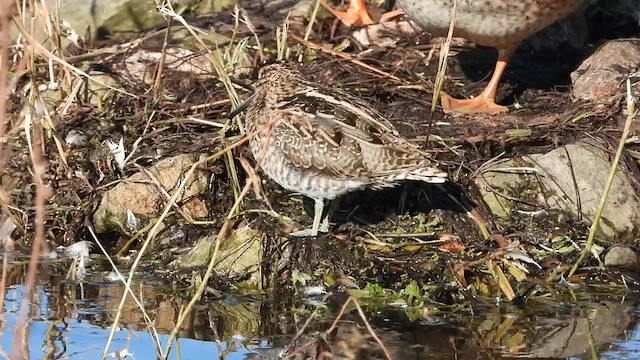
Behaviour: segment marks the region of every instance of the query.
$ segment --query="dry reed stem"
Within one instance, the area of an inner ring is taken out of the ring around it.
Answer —
[[[84,77],[99,84],[117,92],[123,94],[130,96],[134,98],[138,98],[137,96],[126,91],[107,84],[70,64],[47,49],[28,33],[17,19],[14,23],[21,34],[25,39],[26,44],[28,44],[27,49],[45,58],[61,65],[75,74],[75,75]]]
[[[10,5],[12,2],[7,0],[3,0],[0,6],[0,32],[1,40],[0,38],[1,45],[0,62],[0,138],[2,138],[5,134],[7,98],[9,94],[8,92],[9,88],[7,83],[9,70],[9,60],[10,46],[11,44],[9,36],[9,17],[1,15],[7,11],[6,7],[8,2]],[[4,153],[3,149],[0,149],[0,158]],[[1,165],[4,162],[0,162]]]
[[[258,200],[265,201],[271,209],[271,207],[262,189],[262,186],[260,182],[260,178],[257,172],[257,167],[258,169],[257,163],[255,166],[251,166],[248,160],[243,157],[238,157],[240,162],[247,175],[248,179],[247,181],[253,182],[254,194]]]
[[[282,23],[282,27],[278,26],[276,28],[276,33],[275,37],[276,43],[277,61],[281,61],[289,58],[289,48],[287,45],[287,39],[289,31],[289,18],[290,12]]]
[[[10,263],[11,255],[14,249],[14,241],[10,235],[5,241],[4,245],[4,249],[2,267],[2,277],[0,280],[0,309],[4,309],[4,302],[6,294],[7,279],[7,275],[9,270],[12,266]]]
[[[308,41],[311,34],[312,29],[317,17],[317,16],[320,6],[321,1],[319,0],[315,0],[315,3],[309,21],[305,30],[304,37],[303,36],[304,41]],[[302,62],[303,60],[303,56],[305,52],[303,48],[303,51],[300,52],[298,56],[298,62]],[[289,13],[285,21],[288,22],[289,18]],[[286,45],[286,41],[285,39],[285,43]]]
[[[7,100],[9,93],[10,87],[8,83],[10,45],[9,32],[10,16],[8,16],[16,2],[9,0],[0,0],[0,42],[1,46],[0,55],[0,139],[4,138],[7,120],[6,118]],[[13,241],[10,235],[4,245],[4,253],[2,265],[2,277],[0,280],[0,309],[4,309],[4,301],[6,294],[7,278],[10,254],[13,250]],[[0,144],[0,168],[3,168],[9,159],[8,154],[8,146],[3,140]],[[10,218],[13,219],[11,212],[7,208],[7,203],[10,199],[5,193],[4,189],[0,189],[0,203],[3,211],[11,215]]]
[[[87,224],[87,228],[94,241],[98,246],[110,264],[113,270],[118,275],[118,279],[125,285],[125,291],[130,293],[136,304],[142,312],[145,323],[149,332],[152,336],[156,350],[158,356],[160,356],[162,351],[159,336],[156,329],[153,325],[153,322],[146,311],[145,312],[144,306],[137,296],[136,296],[131,288],[127,286],[123,276],[110,256],[97,237],[93,228],[90,223]]]
[[[14,333],[14,338],[12,358],[21,359],[26,357],[25,348],[27,345],[26,339],[27,333],[26,328],[38,271],[38,267],[41,251],[46,249],[46,242],[44,236],[44,218],[45,212],[44,207],[50,192],[43,184],[42,177],[46,165],[42,155],[42,147],[44,143],[41,122],[42,118],[37,116],[30,110],[25,118],[25,128],[27,141],[31,143],[29,147],[33,169],[33,180],[36,185],[34,237],[25,287],[26,287]],[[40,103],[40,99],[36,97],[35,101]]]
[[[616,153],[611,166],[607,181],[604,188],[599,204],[593,219],[585,246],[580,255],[569,272],[568,277],[573,276],[582,262],[591,251],[596,233],[598,229],[602,214],[607,201],[608,195],[615,177],[621,156],[625,148],[625,143],[628,138],[631,126],[637,113],[635,106],[635,102],[632,94],[630,78],[626,80],[627,99],[627,116]]]
[[[427,143],[431,133],[433,124],[433,118],[444,81],[446,74],[448,55],[456,22],[457,14],[457,8],[458,0],[455,0],[453,4],[451,12],[451,17],[447,37],[441,46],[438,66],[438,70],[436,76],[433,93],[426,135]]]
[[[161,55],[159,60],[156,66],[156,73],[154,82],[152,87],[153,93],[153,101],[157,103],[160,99],[161,93],[161,88],[163,77],[164,66],[166,59],[166,53],[168,42],[172,27],[171,28],[171,23],[167,20],[167,27],[165,30],[165,34],[161,51]]]
[[[12,354],[12,359],[22,359],[28,356],[27,328],[28,318],[31,307],[31,302],[35,286],[41,249],[46,246],[44,238],[44,207],[48,192],[42,181],[42,177],[45,167],[41,149],[43,145],[42,131],[40,122],[41,118],[37,117],[32,130],[31,123],[36,115],[33,110],[35,106],[27,111],[25,118],[25,129],[33,166],[33,178],[36,185],[34,238],[25,286],[26,290],[20,306],[19,314],[14,332]],[[8,54],[10,43],[8,35],[10,20],[12,16],[14,2],[4,1],[0,6],[0,25],[2,33],[2,57],[0,67],[0,129],[0,135],[5,135],[6,115],[6,100],[8,96],[8,89],[7,78],[9,67],[9,58]],[[3,260],[3,283],[1,295],[4,299],[6,287],[6,271],[7,263]],[[0,149],[0,156],[6,156],[4,149]],[[37,103],[41,100],[36,96],[33,101]]]

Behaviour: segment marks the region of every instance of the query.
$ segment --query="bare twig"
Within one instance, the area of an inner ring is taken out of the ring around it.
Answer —
[[[456,0],[453,3],[449,28],[446,40],[443,43],[441,47],[439,59],[438,70],[436,76],[428,124],[426,138],[429,139],[433,124],[433,118],[440,94],[442,88],[444,83],[444,79],[446,74],[448,55],[456,22],[458,1]]]
[[[625,143],[628,137],[631,126],[637,113],[635,108],[635,104],[631,89],[631,83],[629,79],[627,79],[627,117],[619,143],[601,198],[593,220],[585,246],[579,257],[571,269],[568,275],[570,278],[576,272],[582,262],[591,251],[596,233],[598,230],[601,217],[607,201],[608,195],[613,183],[617,170],[620,159],[625,148]]]
[[[393,358],[391,356],[384,344],[376,334],[367,319],[358,302],[356,298],[351,296],[347,300],[342,307],[338,315],[330,327],[325,333],[328,334],[332,332],[335,328],[342,317],[346,311],[348,304],[353,303],[371,336],[374,338],[384,353],[386,358],[390,360]]]
[[[288,35],[300,43],[310,48],[320,50],[327,53],[341,58],[349,61],[357,65],[374,72],[386,78],[388,78],[397,82],[404,83],[401,79],[391,74],[374,67],[363,62],[357,59],[352,56],[320,45],[303,39],[293,34]]]

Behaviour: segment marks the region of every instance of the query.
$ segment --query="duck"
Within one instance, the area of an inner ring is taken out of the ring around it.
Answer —
[[[456,99],[445,93],[441,93],[441,104],[444,111],[450,113],[483,113],[494,115],[508,112],[508,107],[496,104],[495,99],[499,84],[506,67],[521,42],[530,36],[574,12],[584,0],[417,0],[395,0],[404,13],[423,29],[435,36],[446,36],[449,29],[454,3],[457,1],[457,6],[453,36],[465,38],[478,45],[498,49],[498,54],[492,77],[482,92],[471,99]],[[338,14],[343,19],[362,15],[367,11],[363,0],[352,0],[347,15]]]
[[[346,11],[339,11],[334,9],[324,1],[321,1],[321,5],[329,11],[336,17],[341,20],[342,23],[347,26],[365,26],[374,24],[374,22],[370,15],[368,11],[364,0],[350,0],[349,5]]]
[[[482,92],[471,99],[456,99],[445,93],[441,93],[441,104],[445,112],[500,114],[508,111],[508,107],[496,104],[495,99],[500,80],[508,63],[523,40],[570,14],[578,8],[583,0],[520,0],[516,1],[494,0],[397,0],[398,4],[410,18],[426,31],[436,36],[445,36],[448,31],[454,2],[458,1],[453,35],[465,38],[478,45],[495,48],[499,51],[492,77]]]
[[[286,190],[301,194],[314,200],[314,216],[311,228],[293,232],[292,236],[315,236],[329,230],[329,218],[332,212],[331,205],[324,217],[325,201],[332,201],[347,193],[366,188],[378,189],[395,186],[404,181],[410,180],[442,185],[447,179],[447,173],[439,169],[433,159],[417,145],[402,137],[392,123],[377,111],[367,102],[341,89],[306,80],[297,67],[288,63],[274,63],[260,68],[254,94],[228,116],[232,117],[241,111],[246,111],[245,128],[249,138],[249,146],[259,168],[270,178]]]

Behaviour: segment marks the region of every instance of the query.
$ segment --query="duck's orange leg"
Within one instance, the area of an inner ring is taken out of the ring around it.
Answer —
[[[508,63],[515,51],[516,47],[512,47],[507,49],[500,49],[498,53],[498,57],[494,71],[490,81],[483,91],[477,96],[471,99],[466,99],[462,100],[453,98],[443,92],[441,94],[441,102],[444,112],[472,113],[484,113],[494,115],[507,112],[509,108],[495,104],[495,98],[500,80]]]
[[[321,1],[321,4],[337,17],[347,26],[361,26],[370,25],[374,23],[372,19],[367,10],[364,0],[350,0],[348,9],[345,11],[339,11],[335,10],[323,1]]]

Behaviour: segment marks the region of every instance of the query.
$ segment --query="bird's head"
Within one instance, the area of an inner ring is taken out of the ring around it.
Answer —
[[[236,115],[245,110],[257,99],[268,102],[278,102],[287,97],[294,94],[305,86],[305,82],[299,70],[293,65],[282,63],[273,63],[259,68],[258,79],[253,85],[255,90],[253,95],[246,100],[235,109],[227,115],[230,119]]]
[[[298,69],[294,65],[283,63],[274,63],[261,67],[258,73],[258,80],[255,84],[256,91],[263,91],[276,96],[292,93],[301,86],[304,81]]]

